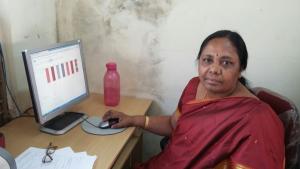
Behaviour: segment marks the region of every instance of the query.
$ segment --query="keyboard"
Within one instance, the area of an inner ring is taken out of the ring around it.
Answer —
[[[53,134],[62,134],[64,133],[75,126],[86,118],[88,117],[83,113],[75,112],[65,112],[65,113],[54,118],[42,126],[42,128],[47,128],[43,130],[42,129],[40,130]],[[48,131],[53,131],[51,132]]]

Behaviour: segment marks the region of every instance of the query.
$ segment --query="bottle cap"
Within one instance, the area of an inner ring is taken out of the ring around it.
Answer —
[[[116,70],[117,66],[116,63],[112,62],[108,62],[106,65],[107,69],[112,70]]]

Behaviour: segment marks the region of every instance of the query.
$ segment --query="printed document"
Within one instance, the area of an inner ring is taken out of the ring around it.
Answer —
[[[34,147],[29,147],[29,148],[19,155],[16,159],[17,168],[20,169],[84,169],[92,169],[97,156],[91,156],[84,152],[75,153],[70,147],[66,147],[61,149],[57,149],[52,155],[53,159],[51,162],[47,163],[43,163],[42,160],[45,155],[47,149],[43,149]]]

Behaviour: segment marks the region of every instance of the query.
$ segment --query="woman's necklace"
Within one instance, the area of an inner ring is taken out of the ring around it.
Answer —
[[[199,100],[207,99],[206,98],[208,93],[206,89],[201,85],[199,85],[197,91],[196,99]]]
[[[208,93],[206,89],[205,92],[201,99],[201,100],[205,100],[207,96],[207,92]]]

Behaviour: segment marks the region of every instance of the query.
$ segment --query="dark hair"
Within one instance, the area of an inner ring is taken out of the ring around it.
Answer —
[[[247,50],[246,45],[244,41],[240,35],[236,32],[235,32],[228,30],[222,30],[215,32],[207,37],[203,42],[201,45],[197,58],[197,60],[199,59],[201,55],[203,50],[207,45],[210,40],[217,38],[227,38],[236,49],[239,58],[241,69],[241,71],[245,70],[247,66],[248,53]],[[247,85],[247,81],[244,77],[240,77],[239,80],[242,84]]]

